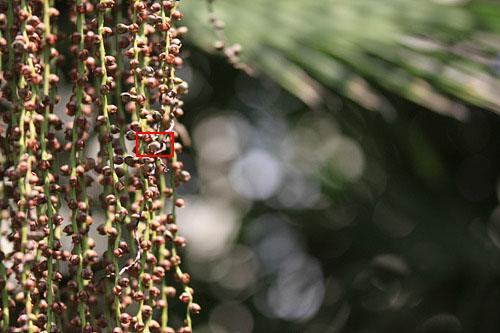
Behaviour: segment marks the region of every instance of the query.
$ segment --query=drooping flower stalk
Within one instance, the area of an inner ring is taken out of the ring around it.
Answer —
[[[182,247],[186,245],[186,241],[183,237],[175,235],[177,230],[176,221],[176,207],[181,208],[184,206],[184,200],[179,198],[178,198],[176,189],[180,182],[185,176],[182,175],[182,163],[177,161],[177,157],[175,156],[172,161],[172,170],[170,179],[172,190],[172,209],[169,220],[171,226],[169,229],[175,237],[171,247],[172,256],[171,260],[174,266],[175,272],[175,276],[182,284],[183,292],[179,297],[182,302],[186,304],[185,319],[185,326],[181,329],[181,333],[192,333],[192,326],[191,313],[199,314],[201,308],[197,303],[193,303],[193,289],[189,287],[190,279],[190,275],[183,272],[180,266],[181,260],[178,254],[178,246]]]
[[[191,314],[200,308],[192,300],[193,291],[189,286],[189,275],[181,271],[179,249],[187,243],[179,234],[175,222],[175,209],[184,206],[183,200],[176,197],[176,188],[189,179],[189,174],[175,156],[174,161],[159,157],[140,158],[127,151],[125,139],[135,140],[138,131],[174,131],[179,142],[178,119],[183,113],[181,96],[187,92],[187,84],[174,73],[184,63],[180,56],[181,40],[187,29],[174,26],[182,17],[178,1],[164,0],[139,1],[91,0],[73,0],[69,17],[75,24],[70,37],[70,56],[65,61],[73,67],[69,74],[73,88],[65,110],[69,119],[64,132],[66,143],[63,150],[56,134],[63,127],[54,106],[60,101],[56,93],[58,66],[63,60],[57,51],[60,41],[57,37],[57,13],[52,0],[17,0],[0,4],[0,8],[6,8],[4,18],[0,12],[0,78],[4,80],[0,102],[8,108],[1,118],[8,127],[1,147],[6,159],[0,159],[3,187],[8,195],[0,195],[4,220],[11,220],[9,239],[14,245],[13,253],[1,253],[0,274],[2,331],[45,332],[175,332],[169,325],[169,300],[173,305],[177,285],[182,288],[181,301],[186,303],[184,323],[178,332],[192,332]],[[106,212],[106,221],[96,230],[108,239],[108,248],[102,259],[94,249],[95,243],[89,234],[93,220],[93,193],[88,188],[93,181],[94,170],[98,175],[100,199]],[[181,142],[172,143],[167,135],[144,135],[139,141],[139,151],[150,154],[182,151]],[[98,135],[100,147],[96,161],[87,155],[87,143],[94,133]],[[64,211],[61,207],[61,195],[71,212],[61,235]],[[70,237],[73,247],[70,252],[62,248],[63,237]],[[18,279],[17,289],[6,285],[11,274]],[[127,17],[123,18],[125,6],[129,6]],[[62,275],[67,262],[67,277]],[[95,280],[102,276],[104,284]]]
[[[71,319],[70,324],[76,329],[82,329],[89,332],[92,328],[89,318],[89,308],[97,302],[93,295],[94,289],[92,266],[99,260],[97,254],[93,249],[95,243],[89,236],[89,230],[93,220],[91,213],[90,201],[87,194],[87,188],[89,184],[88,172],[94,167],[96,161],[84,155],[85,143],[90,135],[90,127],[88,119],[92,114],[92,93],[89,81],[90,72],[96,66],[87,46],[92,45],[93,41],[89,34],[91,30],[87,30],[88,24],[85,15],[90,15],[93,10],[93,6],[88,0],[75,0],[71,14],[76,26],[76,30],[71,37],[73,45],[71,50],[74,55],[76,68],[72,73],[73,89],[70,99],[66,106],[66,113],[73,119],[68,125],[66,131],[67,146],[69,150],[69,165],[61,165],[61,172],[69,177],[69,185],[66,192],[68,205],[71,210],[70,224],[63,230],[72,238],[73,248],[69,261],[71,270],[74,274],[74,279],[70,280],[71,299],[76,305],[76,316]]]
[[[125,137],[127,130],[126,122],[127,118],[125,108],[120,96],[123,90],[124,62],[123,55],[121,51],[129,42],[127,38],[120,39],[120,35],[117,31],[116,26],[123,21],[122,2],[118,0],[115,6],[116,8],[113,12],[113,25],[115,28],[112,44],[112,53],[116,60],[115,82],[114,97],[114,102],[118,109],[118,113],[114,116],[120,129],[117,153],[121,156],[120,161],[123,162],[127,155]],[[120,199],[124,206],[128,207],[130,203],[129,187],[130,183],[129,166],[125,163],[121,163],[124,175],[123,181],[126,191],[121,195]],[[124,224],[122,224],[122,229],[127,228],[130,224],[130,215],[126,215]],[[135,250],[135,244],[133,241],[130,245],[131,249]]]
[[[34,33],[34,29],[40,22],[39,18],[32,14],[32,9],[26,0],[21,0],[18,16],[20,22],[20,32],[16,37],[17,46],[22,53],[22,60],[17,88],[17,94],[20,101],[20,108],[18,169],[20,176],[18,186],[20,195],[17,214],[21,226],[19,263],[22,268],[20,276],[20,282],[24,292],[19,298],[23,299],[24,303],[25,314],[18,319],[18,323],[27,327],[28,332],[32,333],[34,328],[33,319],[33,292],[36,286],[35,278],[31,269],[35,258],[36,244],[29,237],[30,224],[32,220],[32,211],[37,205],[35,194],[32,190],[32,186],[38,183],[38,178],[34,172],[34,165],[36,165],[36,158],[35,154],[39,147],[36,135],[34,112],[37,106],[37,98],[39,94],[38,86],[42,80],[41,75],[35,71],[34,58],[39,46],[35,38],[30,39]]]
[[[46,204],[45,211],[48,218],[48,232],[46,253],[47,261],[47,285],[46,289],[47,309],[47,331],[51,333],[54,320],[54,315],[53,308],[55,294],[53,284],[54,280],[54,252],[56,236],[56,228],[62,221],[62,217],[57,214],[57,198],[53,197],[52,192],[54,191],[59,192],[58,186],[53,186],[55,183],[55,177],[53,171],[54,154],[50,151],[47,143],[50,139],[55,140],[49,137],[49,127],[51,123],[59,123],[58,119],[53,117],[53,109],[55,102],[52,97],[51,90],[58,81],[58,77],[52,71],[51,61],[54,52],[53,48],[58,38],[53,34],[51,26],[51,16],[59,14],[50,5],[49,1],[45,0],[43,4],[43,20],[44,32],[43,36],[44,40],[43,53],[43,81],[42,104],[44,111],[44,115],[40,133],[41,157],[40,168],[42,170],[43,184],[43,188]]]
[[[134,294],[134,298],[140,303],[136,314],[137,322],[134,328],[145,332],[149,332],[149,321],[151,314],[150,306],[145,304],[147,297],[147,293],[151,283],[150,274],[146,272],[147,253],[151,249],[150,232],[150,226],[155,217],[155,214],[152,208],[152,200],[157,190],[154,183],[150,182],[155,180],[148,176],[148,166],[144,160],[140,161],[136,176],[140,183],[136,191],[135,200],[137,207],[140,207],[140,211],[145,211],[145,214],[140,217],[139,221],[145,222],[142,224],[137,223],[137,230],[139,242],[138,246],[139,258],[138,287]],[[145,133],[149,128],[146,119],[147,114],[150,104],[145,89],[145,76],[152,74],[152,69],[146,65],[149,51],[148,39],[145,32],[148,9],[145,2],[136,0],[133,4],[131,9],[132,15],[133,46],[129,54],[133,57],[129,62],[132,73],[134,85],[130,92],[135,105],[135,111],[133,118],[137,120],[138,124],[137,129]],[[143,149],[143,144],[141,141],[139,149]]]
[[[120,193],[125,189],[125,185],[115,168],[115,152],[113,148],[113,134],[120,133],[120,130],[115,126],[111,125],[110,115],[116,113],[119,109],[114,105],[108,103],[108,96],[113,89],[114,82],[114,78],[108,74],[110,68],[116,68],[116,58],[107,54],[105,44],[106,37],[110,36],[112,32],[111,28],[105,26],[105,15],[108,9],[112,9],[115,5],[114,1],[102,0],[96,7],[98,13],[97,20],[98,52],[99,56],[100,72],[99,71],[100,80],[98,91],[100,98],[98,106],[99,113],[98,118],[98,122],[102,129],[103,134],[101,135],[100,140],[102,151],[102,175],[106,179],[105,183],[109,184],[110,192],[105,199],[108,215],[105,227],[105,232],[109,238],[108,257],[110,263],[106,268],[107,275],[113,280],[114,284],[112,295],[107,295],[113,297],[112,307],[115,327],[119,327],[119,321],[121,313],[121,309],[120,298],[121,290],[118,285],[119,273],[119,268],[118,259],[122,254],[120,247],[122,224],[128,212],[126,208],[122,206],[120,198]]]
[[[212,26],[215,33],[217,39],[214,43],[214,49],[221,51],[229,63],[233,65],[235,69],[236,68],[244,71],[250,74],[254,71],[247,65],[241,61],[240,57],[242,50],[242,46],[237,43],[233,44],[229,44],[225,32],[225,23],[217,17],[214,4],[215,0],[206,0],[208,11],[209,22]]]
[[[171,167],[169,181],[170,188],[167,187],[166,174],[160,171],[159,178],[162,207],[162,212],[168,225],[164,233],[171,241],[170,253],[166,247],[166,243],[162,242],[159,251],[159,260],[162,266],[166,262],[170,263],[162,268],[169,270],[172,264],[174,268],[174,277],[181,282],[183,292],[179,299],[186,304],[184,326],[178,331],[188,333],[192,331],[191,313],[198,313],[200,309],[199,305],[193,302],[193,290],[189,287],[190,275],[183,272],[180,266],[181,262],[178,252],[178,246],[182,247],[186,245],[186,241],[183,237],[178,235],[178,229],[176,223],[176,208],[184,207],[184,200],[177,197],[177,187],[190,179],[189,173],[183,169],[183,164],[177,161],[177,152],[182,151],[181,143],[172,144],[171,150],[174,150],[174,156],[170,164]],[[165,44],[163,52],[159,56],[161,67],[162,78],[160,102],[163,112],[162,122],[159,130],[167,130],[174,123],[176,118],[183,115],[181,95],[187,93],[187,83],[175,76],[175,68],[182,66],[182,60],[179,56],[181,45],[180,37],[187,31],[183,27],[176,29],[173,23],[182,19],[182,14],[178,9],[179,2],[168,1],[161,15],[162,19],[161,30],[164,34],[162,40]],[[167,279],[163,278],[161,285],[163,306],[161,318],[162,327],[168,326],[168,309],[167,296],[171,296],[176,290],[172,287],[167,285]],[[166,208],[165,202],[167,197],[171,197],[171,211],[168,215],[164,212]],[[170,261],[164,260],[168,255]]]
[[[2,330],[6,331],[9,327],[10,323],[9,294],[8,295],[7,284],[9,277],[7,264],[7,256],[2,245],[0,248],[0,280],[1,300],[0,317]],[[8,71],[8,65],[5,60],[11,50],[9,43],[11,39],[10,34],[10,27],[12,20],[9,20],[5,13],[0,13],[0,26],[1,30],[0,37],[0,86],[8,86],[7,79],[10,74]],[[9,166],[10,147],[7,136],[1,138],[0,168],[1,172],[1,178],[3,178]],[[9,210],[9,200],[6,185],[1,183],[0,194],[1,210],[2,216],[0,216],[0,224],[9,223],[5,217]],[[2,115],[5,120],[8,120],[8,113],[6,112]],[[7,110],[12,109],[12,105],[4,105]],[[10,125],[6,128],[6,132],[10,132]],[[1,232],[0,237],[5,238],[4,232]],[[10,95],[5,90],[1,93],[7,93],[6,96]],[[5,5],[2,9],[5,11]],[[12,3],[8,7],[12,7]],[[7,70],[4,66],[7,65]]]
[[[173,21],[182,19],[182,15],[177,9],[178,2],[170,2],[168,6],[164,7],[161,12],[162,22],[161,29],[165,46],[163,51],[159,56],[162,73],[162,84],[160,88],[161,95],[160,100],[163,111],[162,131],[166,129],[166,125],[172,124],[176,116],[181,116],[183,113],[180,107],[182,106],[179,96],[187,92],[187,84],[175,76],[175,65],[180,66],[181,60],[178,56],[180,51],[181,43],[177,37],[181,37],[185,29],[174,30]],[[176,181],[176,176],[182,174],[184,182],[191,178],[187,172],[183,173],[178,168],[182,165],[177,162],[176,152],[171,163],[170,178],[170,188],[167,187],[166,173],[160,173],[160,189],[163,215],[168,225],[165,231],[171,241],[171,253],[166,249],[166,242],[162,242],[159,251],[159,261],[163,269],[170,270],[170,265],[173,264],[176,277],[182,281],[184,293],[180,300],[185,302],[188,295],[186,315],[182,331],[186,333],[192,331],[192,326],[189,307],[190,309],[192,302],[192,290],[187,286],[189,277],[183,273],[180,267],[180,260],[177,254],[176,240],[181,246],[185,245],[185,240],[177,235],[177,227],[175,223],[176,216],[175,209],[177,202],[176,187],[180,182]],[[167,279],[163,278],[161,284],[162,300],[163,304],[161,318],[162,327],[168,327],[168,295],[176,290],[172,287],[167,285]],[[166,200],[169,195],[172,199],[172,212],[168,215],[164,212],[166,208]],[[165,260],[170,255],[170,261]],[[173,143],[171,149],[175,150]],[[165,265],[166,261],[170,264]],[[179,204],[183,205],[181,200]]]
[[[14,6],[13,1],[7,1],[7,31],[6,36],[8,48],[8,56],[6,72],[9,75],[5,78],[9,81],[10,92],[8,90],[6,95],[10,95],[11,108],[10,123],[10,129],[12,130],[16,125],[19,119],[15,116],[18,110],[17,105],[17,78],[18,74],[15,68],[14,64],[15,60],[15,56],[13,44],[14,27],[15,19],[14,10]]]

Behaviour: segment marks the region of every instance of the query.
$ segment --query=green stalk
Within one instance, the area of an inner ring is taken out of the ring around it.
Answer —
[[[173,191],[172,196],[172,207],[171,214],[173,219],[173,223],[176,223],[176,204],[177,194],[175,180],[175,172],[172,168],[170,179],[170,185]],[[193,299],[192,295],[191,290],[187,284],[183,284],[183,291],[189,295],[189,301],[186,308],[186,318],[185,316],[186,325],[192,330],[192,321],[190,311],[190,307],[192,303]],[[180,278],[184,274],[181,269],[179,264],[175,264],[175,272]],[[172,257],[177,256],[177,247],[175,243],[176,242],[172,242],[172,249],[171,247]],[[175,164],[177,161],[177,155],[178,154],[174,153],[174,157],[172,160],[172,164]]]
[[[71,177],[76,179],[77,175],[76,167],[80,160],[80,155],[76,148],[79,137],[78,131],[76,127],[76,121],[73,122],[72,141],[70,156],[70,163]],[[75,255],[79,256],[79,262],[76,275],[78,292],[84,291],[86,285],[82,275],[83,269],[83,253],[82,244],[77,242],[74,246]],[[77,32],[79,33],[80,37],[78,48],[79,52],[85,49],[84,40],[84,29],[85,13],[77,13]],[[79,86],[78,81],[75,86],[76,90],[76,109],[74,117],[75,120],[81,116],[82,112],[83,88]],[[83,328],[87,324],[86,305],[80,300],[77,305],[79,318]],[[75,209],[71,215],[71,224],[74,233],[79,234],[80,230],[77,220],[77,212]],[[85,75],[85,64],[81,61],[77,61],[77,69],[79,79]],[[77,189],[75,186],[70,186],[70,200],[74,202],[78,202]],[[86,186],[83,179],[82,181],[80,191],[82,195],[86,197]],[[83,0],[77,0],[77,6],[83,4]],[[86,236],[85,239],[84,243],[86,244]]]
[[[122,92],[122,72],[124,68],[123,59],[120,53],[119,46],[119,34],[116,33],[114,37],[112,45],[113,49],[112,52],[116,59],[118,68],[117,73],[117,77],[115,81],[115,99],[118,110],[119,117],[124,121],[126,121],[126,115],[123,103],[121,100],[120,96]],[[130,183],[129,168],[125,162],[123,168],[125,172],[124,180],[125,188],[127,192],[127,199],[125,205],[127,208],[129,205],[130,198],[128,194],[128,187]],[[113,11],[114,17],[113,16],[114,26],[123,21],[122,14],[121,1],[117,1],[117,9]],[[119,139],[120,145],[124,150],[124,157],[126,156],[125,141],[126,127],[124,124],[120,124],[120,134]],[[127,215],[124,222],[123,227],[124,229],[130,222],[130,216]],[[132,251],[135,251],[135,243],[131,242],[130,246]]]
[[[43,171],[44,193],[47,200],[47,210],[49,234],[48,237],[48,246],[49,250],[54,248],[55,230],[53,221],[56,210],[51,201],[49,170],[52,168],[48,167]],[[52,305],[54,301],[53,278],[53,256],[51,250],[47,260],[48,269],[47,284],[47,301],[48,305],[47,312],[47,331],[51,332],[54,316],[52,309]],[[50,96],[50,82],[51,66],[50,61],[51,47],[47,42],[43,51],[44,70],[43,77],[43,96]],[[42,160],[48,160],[49,154],[47,147],[46,136],[49,129],[49,123],[50,107],[48,104],[45,108],[44,119],[41,130],[41,156]],[[43,10],[43,20],[45,29],[44,33],[46,38],[51,35],[50,14],[50,4],[48,0],[45,0]]]
[[[11,76],[15,74],[12,68],[13,68],[14,54],[12,44],[12,29],[14,21],[12,0],[7,2],[7,24],[6,37],[8,48],[7,68],[10,72]],[[6,332],[10,326],[10,318],[9,299],[6,285],[2,290],[2,330]],[[13,113],[15,103],[17,99],[16,90],[16,79],[12,76],[11,78],[9,83],[11,87],[11,97],[12,107],[11,120],[6,133],[10,133],[10,131],[15,125],[16,118]],[[0,264],[0,275],[6,284],[9,278],[4,263]],[[8,152],[10,148],[6,140],[6,153],[12,153],[12,151]],[[10,163],[14,162],[15,156],[11,159]]]
[[[167,281],[165,277],[161,282],[161,297],[163,302],[165,302],[165,306],[161,312],[161,327],[163,328],[168,326],[168,298],[166,294]],[[166,61],[163,61],[161,65],[162,73],[167,74],[167,68],[170,67],[170,76],[166,76],[162,79],[168,85],[169,89],[173,89],[173,79],[175,76],[175,69],[173,66],[169,66]],[[167,187],[165,174],[161,173],[159,178],[160,196],[162,211],[165,210],[166,203],[166,199],[164,191]],[[165,48],[163,52],[169,53],[170,43],[171,39],[168,31],[164,33]],[[164,243],[160,246],[159,253],[159,261],[161,262],[165,259],[166,243]],[[169,105],[162,106],[164,110],[163,118],[166,119],[170,116],[171,108]],[[164,8],[162,5],[161,13],[162,21],[167,23],[167,16]],[[171,20],[172,14],[176,9],[178,3],[176,1],[168,16]],[[171,149],[174,149],[173,145]]]
[[[12,77],[10,81],[11,89],[11,97],[13,105],[13,111],[15,106],[17,101],[17,96],[16,89],[17,91],[16,80],[16,74],[14,70],[14,51],[12,45],[13,40],[12,37],[12,32],[14,21],[14,16],[13,1],[7,1],[8,6],[7,13],[7,42],[9,46],[8,55],[8,68],[11,72]],[[12,114],[11,117],[11,127],[13,128],[15,127],[17,118]]]
[[[170,184],[172,191],[172,206],[171,213],[174,225],[176,222],[176,209],[177,191],[175,181],[175,170],[170,170]],[[193,301],[193,298],[191,290],[187,284],[183,284],[183,291],[190,296],[186,307],[185,324],[192,330],[192,321],[190,312],[190,308]],[[170,66],[170,75],[165,78],[169,90],[175,89],[175,70],[174,66]],[[166,327],[168,324],[168,308],[166,307],[162,312],[162,327]],[[179,264],[175,264],[175,274],[180,277],[184,274]],[[172,241],[171,253],[173,257],[177,256],[177,245]],[[161,188],[166,188],[165,176],[163,173],[160,177],[160,184]],[[164,118],[172,112],[171,107],[167,105],[168,106],[164,106]],[[165,278],[162,282],[162,299],[166,300],[167,298],[164,292],[166,285]],[[170,39],[167,34],[165,50],[168,55],[170,44]],[[174,156],[172,159],[172,166],[177,162],[177,155],[174,150]],[[163,72],[166,73],[168,65],[165,61],[162,65]],[[175,1],[174,7],[172,8],[171,13],[172,13],[177,9],[178,1]],[[164,255],[164,246],[160,251],[160,256]],[[165,19],[165,14],[162,9],[162,18]],[[162,190],[161,192],[163,196],[164,195]],[[173,145],[172,149],[175,149]]]
[[[98,33],[101,37],[99,45],[99,53],[102,70],[102,74],[101,87],[107,84],[106,55],[103,30],[104,26],[104,19],[105,11],[99,11],[98,16]],[[112,187],[112,191],[116,198],[116,203],[115,214],[120,214],[122,207],[120,200],[120,195],[114,185],[118,183],[120,179],[116,173],[113,158],[114,153],[113,151],[112,142],[107,142],[105,147],[108,157],[109,164],[112,174],[113,183]],[[116,286],[119,278],[118,274],[119,270],[118,260],[114,254],[113,251],[118,248],[121,237],[121,227],[119,224],[116,229],[118,233],[114,241],[112,249],[108,249],[109,256],[114,267],[115,274],[114,281]],[[108,99],[106,94],[101,93],[101,104],[102,114],[105,119],[106,130],[110,131],[111,126],[107,109],[108,105]],[[119,296],[113,295],[114,299],[113,303],[114,307],[115,325],[118,326],[120,325],[119,321],[121,313]],[[106,223],[108,226],[112,226],[112,220],[108,219]]]
[[[5,286],[2,290],[2,331],[6,332],[9,328],[10,322],[10,314],[8,304],[8,294],[7,287]],[[3,262],[0,266],[0,274],[1,278],[5,281],[5,285],[7,283],[8,279],[7,273],[4,265]]]
[[[27,178],[32,172],[33,153],[28,151],[28,157],[27,162],[28,166],[26,176],[21,178],[19,181],[20,196],[26,200],[19,208],[22,211],[28,215],[29,211],[29,207],[27,207],[27,197],[31,191],[31,186]],[[20,103],[21,107],[20,120],[20,134],[21,132],[19,155],[19,161],[22,160],[26,152],[26,146],[27,140],[24,128],[24,119],[26,116],[26,110],[23,103]],[[32,300],[31,291],[27,290],[25,309],[28,319],[28,333],[32,333],[33,331],[32,311],[33,307]],[[28,241],[28,225],[27,221],[24,221],[21,231],[21,243],[22,253],[26,255],[26,245]],[[23,264],[23,269],[21,277],[21,284],[24,286],[28,278],[28,275],[31,270],[31,265]],[[29,123],[30,139],[34,139],[36,135],[36,131],[32,115],[29,115]],[[25,53],[23,55],[23,63],[27,63],[33,73],[34,71],[34,67],[32,59]],[[29,39],[26,30],[26,21],[23,21],[21,25],[21,30],[26,43]],[[23,89],[28,85],[23,75],[20,75],[19,79],[18,88]],[[31,14],[31,8],[27,5],[25,0],[21,0],[21,8]],[[38,90],[36,86],[32,85],[31,89],[33,90],[32,102],[34,102],[36,98]]]
[[[161,298],[165,305],[161,312],[161,327],[164,328],[168,326],[168,298],[166,292],[167,280],[165,276],[161,281]],[[161,203],[162,210],[164,210],[166,205],[166,199],[164,191],[167,187],[166,182],[166,178],[164,173],[161,173],[159,180],[160,199]],[[159,254],[159,262],[163,262],[165,260],[166,246],[166,241],[160,247],[158,252]],[[157,161],[157,166],[159,166],[159,161]]]
[[[139,62],[139,68],[144,68],[146,64],[146,60],[144,56],[138,52],[138,39],[143,40],[145,39],[145,30],[144,23],[141,21],[139,25],[139,30],[138,35],[135,36],[133,44],[134,50],[134,59]],[[152,207],[146,207],[146,203],[144,199],[141,206],[148,211],[147,217],[142,239],[147,242],[149,241],[150,233],[150,225],[155,216],[154,212],[152,211]],[[138,71],[134,71],[134,83],[137,94],[146,96],[144,82],[137,72]],[[145,325],[143,333],[150,333],[149,325],[151,318],[149,318],[144,324],[142,313],[144,306],[144,300],[139,301],[139,307],[137,315],[138,322]],[[146,261],[146,255],[142,255],[140,259],[139,290],[143,290],[144,286],[142,281],[142,277],[145,271]],[[141,131],[148,131],[148,124],[139,115],[141,107],[140,103],[136,103],[136,113],[134,115],[141,125]],[[142,183],[144,187],[143,193],[148,189],[149,185],[141,169],[138,171]],[[137,19],[138,17],[135,4],[139,4],[140,0],[135,0],[132,18],[133,16],[133,23],[137,23]],[[141,199],[143,197],[140,191],[136,191],[136,199]]]

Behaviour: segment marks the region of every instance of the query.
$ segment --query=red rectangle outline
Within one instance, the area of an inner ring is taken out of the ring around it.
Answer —
[[[175,133],[172,131],[167,131],[165,132],[136,132],[135,143],[135,147],[136,157],[141,158],[149,157],[156,158],[173,158],[175,155],[175,151],[174,147],[175,143]],[[172,145],[171,153],[169,154],[139,154],[139,136],[142,135],[147,135],[149,134],[160,135],[164,134],[169,135],[171,139]]]

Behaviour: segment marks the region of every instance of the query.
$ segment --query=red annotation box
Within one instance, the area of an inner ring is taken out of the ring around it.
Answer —
[[[173,158],[175,153],[174,146],[174,132],[172,131],[166,131],[164,132],[136,132],[135,145],[135,147],[136,157],[141,158],[149,157],[156,158]],[[147,135],[167,135],[170,137],[170,141],[171,145],[170,152],[169,154],[141,154],[139,151],[139,139],[142,134],[142,136]]]

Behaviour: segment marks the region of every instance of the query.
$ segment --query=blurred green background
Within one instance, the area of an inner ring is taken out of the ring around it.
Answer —
[[[198,300],[205,309],[196,322],[196,333],[270,332],[365,332],[500,332],[500,190],[498,179],[500,168],[500,2],[491,0],[267,0],[215,0],[216,16],[224,22],[227,40],[243,45],[242,59],[254,72],[252,76],[233,68],[211,45],[216,39],[204,0],[185,0],[185,23],[190,29],[189,45],[185,52],[187,66],[180,75],[191,83],[184,122],[191,131],[193,145],[182,157],[195,177],[184,190],[190,204],[181,214],[181,227],[189,241],[186,264],[193,277]]]

